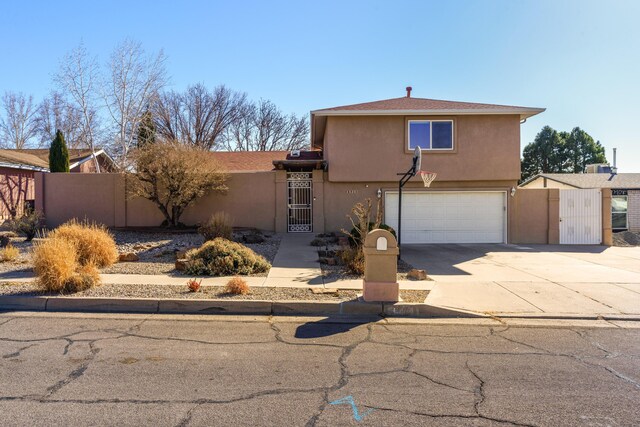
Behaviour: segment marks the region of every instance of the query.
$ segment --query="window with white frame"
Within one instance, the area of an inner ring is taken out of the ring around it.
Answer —
[[[628,208],[628,195],[614,195],[611,200],[612,214],[612,230],[619,230],[628,229],[627,207]]]
[[[419,146],[424,150],[453,150],[453,120],[408,120],[408,140],[409,150],[412,150]]]

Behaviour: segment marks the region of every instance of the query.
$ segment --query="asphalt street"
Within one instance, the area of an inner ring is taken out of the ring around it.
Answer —
[[[342,322],[319,319],[253,317],[0,313],[0,422],[5,426],[107,425],[130,426],[233,426],[237,425],[314,426],[364,425],[381,426],[418,425],[441,426],[463,425],[584,426],[630,426],[640,424],[640,324],[632,322],[528,321],[473,320]]]

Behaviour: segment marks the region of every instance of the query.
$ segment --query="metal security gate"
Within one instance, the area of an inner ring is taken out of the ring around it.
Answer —
[[[288,232],[312,232],[312,226],[313,222],[312,215],[312,173],[302,172],[289,172],[287,175],[288,199]]]
[[[560,189],[560,244],[600,244],[602,240],[602,197],[600,189]]]

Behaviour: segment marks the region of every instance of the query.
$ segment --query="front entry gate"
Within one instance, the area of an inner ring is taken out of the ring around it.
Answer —
[[[312,173],[302,172],[289,172],[287,175],[288,201],[288,232],[313,232],[312,226],[313,222],[312,217]]]

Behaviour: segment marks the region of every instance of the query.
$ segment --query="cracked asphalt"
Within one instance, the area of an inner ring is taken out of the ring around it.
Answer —
[[[108,425],[128,426],[275,425],[310,426],[361,425],[387,426],[414,425],[619,426],[640,425],[640,324],[635,322],[580,321],[452,320],[333,322],[315,318],[12,313],[0,313],[0,418],[3,426]]]

